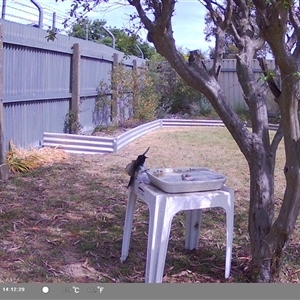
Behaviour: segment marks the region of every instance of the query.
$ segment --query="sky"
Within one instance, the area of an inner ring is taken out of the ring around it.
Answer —
[[[204,22],[205,10],[198,0],[179,0],[175,7],[175,12],[172,23],[176,45],[185,51],[190,50],[201,49],[201,51],[206,52],[212,44],[208,44],[205,40],[203,30],[204,32]],[[87,17],[91,19],[104,19],[107,21],[106,26],[109,27],[125,28],[130,26],[129,15],[134,12],[134,8],[130,6],[110,5],[101,4],[97,10],[87,14]],[[38,21],[37,10],[30,0],[7,0],[6,11],[6,19],[14,21],[26,23],[31,22],[33,23]],[[71,7],[72,0],[58,0],[58,3],[53,0],[35,0],[44,8],[44,25],[51,25],[52,13],[54,10],[57,14],[57,28],[62,21],[63,21]],[[141,31],[141,37],[146,41],[146,33]],[[23,12],[27,9],[28,13]]]

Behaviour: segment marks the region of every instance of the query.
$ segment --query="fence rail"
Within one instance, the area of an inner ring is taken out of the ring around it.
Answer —
[[[65,152],[79,154],[101,154],[114,152],[116,140],[115,138],[111,138],[92,136],[81,135],[67,134],[54,133],[44,132],[44,141],[43,146],[48,147],[60,149],[64,150]]]
[[[184,119],[163,119],[162,122],[162,126],[164,127],[183,126],[224,126],[223,122],[220,120],[202,120]]]
[[[138,138],[148,133],[153,130],[161,128],[161,120],[157,120],[139,126],[128,131],[124,133],[116,138],[116,143],[115,152],[116,152],[126,145]]]
[[[160,119],[139,126],[135,128],[131,129],[117,137],[109,138],[95,136],[77,135],[53,133],[44,132],[44,140],[43,147],[52,147],[60,149],[70,153],[95,154],[116,153],[123,147],[140,137],[152,131],[162,127],[187,126],[224,126],[223,122],[218,120],[206,120],[166,119]]]

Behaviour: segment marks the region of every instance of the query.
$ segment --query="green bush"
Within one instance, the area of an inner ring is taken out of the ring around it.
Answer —
[[[81,132],[82,126],[79,121],[77,112],[73,110],[69,110],[67,114],[65,115],[64,128],[64,132],[67,133],[77,134]]]
[[[170,65],[168,62],[163,59],[159,58],[158,59],[149,61],[149,71],[153,79],[153,81],[156,87],[156,90],[159,95],[159,103],[158,114],[162,117],[167,114],[186,114],[190,116],[198,116],[202,115],[206,116],[214,110],[209,102],[202,94],[195,90],[184,82]]]
[[[112,106],[113,102],[118,106],[118,125],[124,126],[128,118],[132,118],[137,121],[142,122],[153,120],[157,117],[157,108],[160,94],[156,90],[155,82],[148,68],[143,68],[129,69],[121,63],[114,67],[111,73],[112,79],[112,84],[111,86],[104,82],[100,82],[98,89],[98,95],[94,111],[99,115],[105,106]],[[133,116],[127,116],[125,111],[130,111],[132,106]],[[112,98],[106,96],[112,91]]]

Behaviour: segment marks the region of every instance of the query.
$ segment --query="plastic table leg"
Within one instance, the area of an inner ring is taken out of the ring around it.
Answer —
[[[123,234],[122,249],[120,261],[124,262],[128,256],[130,242],[132,227],[136,202],[137,198],[137,196],[131,188],[129,191],[129,195],[127,205],[125,217],[125,221],[124,225]]]
[[[202,210],[200,209],[196,209],[194,210],[187,210],[186,213],[186,218],[185,239],[185,248],[190,250],[197,249],[198,247],[200,229],[202,214]]]
[[[174,214],[170,214],[166,206],[165,196],[157,196],[155,201],[151,202],[148,202],[149,212],[149,230],[148,234],[147,255],[146,268],[145,283],[161,283],[162,281],[163,274],[165,263],[168,245],[172,221]]]
[[[234,200],[231,202],[232,206],[225,208],[224,206],[226,213],[226,250],[225,271],[225,278],[228,278],[230,275],[231,266],[232,254],[233,231],[234,227],[234,205],[233,207]],[[224,190],[225,190],[230,193],[231,200],[232,199],[234,199],[234,191],[224,186]]]

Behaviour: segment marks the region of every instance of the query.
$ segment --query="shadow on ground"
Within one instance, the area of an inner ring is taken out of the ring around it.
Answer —
[[[199,134],[191,136],[193,143],[185,142],[190,152],[194,146],[198,156],[190,156],[184,147],[179,148],[172,163],[168,149],[176,147],[181,138],[168,130],[166,137],[149,134],[146,141],[142,138],[121,150],[118,154],[96,155],[72,155],[62,163],[37,169],[22,175],[14,175],[6,182],[0,182],[0,282],[144,282],[148,226],[148,211],[146,205],[138,201],[135,213],[129,257],[125,263],[120,263],[123,224],[126,210],[128,177],[123,169],[137,154],[145,151],[147,145],[151,145],[149,165],[162,166],[180,163],[188,164],[185,159],[192,165],[204,165],[225,174],[230,180],[229,185],[236,186],[235,223],[232,270],[230,279],[224,279],[225,253],[225,214],[221,209],[205,210],[202,223],[198,250],[188,251],[184,249],[184,213],[177,214],[173,221],[165,269],[164,282],[247,282],[250,264],[249,251],[249,240],[247,232],[248,204],[245,200],[247,193],[247,177],[243,173],[241,163],[236,161],[239,154],[224,155],[224,164],[219,153],[213,149],[215,142],[204,151],[204,147],[199,148],[196,138]],[[296,235],[286,251],[290,254],[285,262],[283,277],[284,282],[299,280],[300,268],[298,239]],[[169,145],[164,149],[166,138],[171,138],[171,132],[175,137],[175,145]],[[234,173],[237,168],[235,164],[239,166],[238,174]],[[227,142],[220,149],[225,149]],[[205,140],[200,136],[201,143]]]

